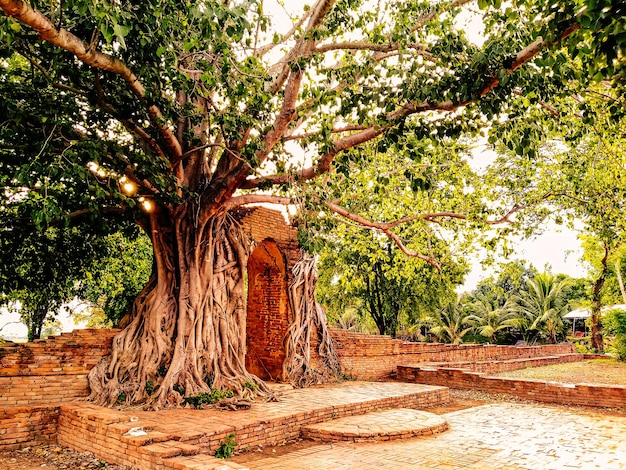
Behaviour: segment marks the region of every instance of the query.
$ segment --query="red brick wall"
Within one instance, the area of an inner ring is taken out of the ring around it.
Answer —
[[[561,384],[539,380],[519,379],[511,379],[500,377],[491,377],[484,374],[460,369],[444,368],[424,368],[404,366],[398,366],[398,378],[405,381],[423,384],[440,385],[453,388],[466,389],[474,389],[492,393],[504,393],[540,402],[564,404],[574,406],[587,406],[617,408],[626,408],[626,386],[617,386]]]
[[[112,340],[118,330],[78,330],[71,333],[66,333],[59,336],[24,344],[9,343],[0,349],[0,449],[12,449],[54,440],[56,435],[59,404],[88,394],[87,372],[105,355],[109,354]]]
[[[32,445],[54,441],[56,437],[59,411],[58,407],[52,406],[48,407],[0,407],[0,449],[5,450],[16,449]]]
[[[246,367],[252,373],[266,380],[270,379],[279,380],[282,376],[282,368],[285,357],[283,341],[292,320],[289,310],[289,304],[287,294],[287,273],[283,256],[275,243],[266,240],[257,246],[248,259],[248,296],[246,330],[247,349],[246,360]]]
[[[0,349],[0,406],[26,405],[35,406],[55,404],[88,394],[87,374],[103,356],[109,354],[113,337],[119,330],[104,330],[89,329],[80,330],[47,339],[18,345],[11,343]]]
[[[295,248],[297,251],[297,230],[288,223],[282,213],[282,212],[264,207],[252,207],[238,210],[236,214],[247,235],[257,244],[268,238],[273,240],[284,248]]]
[[[247,262],[248,270],[248,294],[246,334],[247,344],[246,366],[249,371],[264,379],[282,379],[282,366],[285,356],[283,342],[293,318],[288,297],[288,287],[292,280],[292,269],[301,254],[297,239],[297,230],[287,222],[282,212],[264,207],[252,207],[238,210],[236,214],[246,233],[256,246]],[[313,364],[318,358],[316,346],[311,347],[311,357]]]
[[[342,368],[344,373],[363,379],[380,379],[388,377],[394,373],[398,364],[409,364],[429,362],[475,362],[538,357],[560,354],[570,354],[575,352],[574,345],[568,344],[519,347],[515,346],[484,345],[472,344],[452,345],[433,343],[410,343],[384,336],[350,332],[345,330],[332,329],[331,333],[336,342]]]

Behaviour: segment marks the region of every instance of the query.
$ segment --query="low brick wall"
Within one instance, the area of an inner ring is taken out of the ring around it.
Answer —
[[[430,362],[452,362],[473,363],[542,357],[576,353],[573,344],[566,344],[535,346],[512,346],[468,344],[455,345],[432,343],[413,343],[393,339],[389,336],[373,335],[352,332],[344,330],[331,329],[331,335],[335,340],[342,367],[344,373],[362,379],[371,379],[378,380],[390,377],[395,373],[397,364],[414,364]]]
[[[626,408],[626,386],[567,384],[526,379],[513,379],[489,376],[483,373],[451,368],[434,368],[411,366],[398,366],[398,379],[413,383],[445,386],[450,388],[479,390],[490,393],[504,393],[540,402],[578,406],[604,407],[611,408]]]
[[[89,370],[97,364],[104,355],[109,354],[113,336],[119,330],[78,330],[47,339],[24,344],[9,343],[0,348],[0,449],[15,449],[38,443],[56,440],[58,412],[58,405],[87,395],[89,391],[87,376]]]
[[[56,441],[57,426],[59,411],[58,407],[52,406],[48,407],[20,407],[0,408],[0,449],[4,450],[19,449],[27,446]]]
[[[517,370],[532,367],[540,367],[564,363],[576,362],[585,359],[585,355],[573,353],[575,354],[566,354],[555,356],[515,359],[507,360],[472,362],[436,363],[427,363],[432,367],[439,367],[464,369],[476,372],[491,373],[496,373]]]
[[[22,405],[39,406],[62,403],[88,394],[87,374],[105,355],[109,354],[113,337],[119,330],[95,329],[77,330],[44,340],[38,340],[30,343],[20,344],[11,343],[0,348],[0,407]]]

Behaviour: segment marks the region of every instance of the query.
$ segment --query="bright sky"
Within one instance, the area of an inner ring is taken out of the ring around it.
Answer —
[[[581,262],[582,250],[577,231],[568,229],[554,224],[549,224],[541,235],[524,240],[519,239],[515,242],[511,242],[510,246],[514,248],[514,254],[505,261],[521,260],[530,262],[540,273],[546,270],[546,265],[550,266],[551,272],[555,274],[562,273],[575,277],[586,277],[587,269]],[[473,264],[471,272],[467,276],[461,291],[469,291],[475,288],[478,282],[495,274],[498,267],[483,268],[477,259]]]

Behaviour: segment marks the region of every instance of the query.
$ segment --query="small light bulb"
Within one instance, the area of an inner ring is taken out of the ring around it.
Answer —
[[[146,212],[150,212],[152,211],[154,207],[153,203],[149,200],[146,199],[142,201],[142,205],[144,209]]]

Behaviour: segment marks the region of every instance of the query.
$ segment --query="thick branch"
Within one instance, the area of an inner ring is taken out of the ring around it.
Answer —
[[[296,174],[295,178],[301,180],[310,180],[328,172],[335,157],[340,152],[369,141],[383,134],[391,125],[378,127],[373,126],[364,130],[337,140],[334,144],[332,149],[320,158],[318,162],[315,166],[303,169]],[[266,184],[276,185],[289,183],[295,176],[288,173],[284,175],[273,175],[246,180],[241,187],[245,189],[251,189]]]
[[[53,23],[44,15],[21,0],[0,0],[0,9],[8,16],[16,19],[38,32],[41,39],[48,42],[69,52],[86,64],[98,69],[116,74],[123,78],[128,84],[133,94],[145,103],[145,88],[134,73],[120,60],[110,55],[93,49],[79,38],[66,30],[62,28],[57,29]],[[161,135],[174,155],[177,158],[182,152],[180,144],[170,129],[163,124],[164,119],[162,114],[156,106],[150,105],[147,109],[153,123],[158,128]]]
[[[311,15],[315,10],[314,8],[310,8],[303,14],[302,18],[295,23],[292,28],[279,39],[276,43],[268,44],[257,49],[254,54],[255,56],[259,57],[264,55],[278,46],[284,43],[291,38]]]
[[[456,0],[442,8],[438,8],[427,14],[421,17],[416,21],[414,26],[412,30],[414,32],[422,28],[425,24],[433,19],[437,16],[468,3],[473,0]]]
[[[389,229],[388,224],[375,222],[358,215],[350,212],[333,202],[326,202],[325,204],[330,210],[339,215],[355,222],[364,227],[380,230],[396,244],[400,250],[408,256],[420,259],[430,264],[435,267],[437,271],[441,271],[441,266],[437,260],[431,257],[416,252],[412,252],[408,250],[398,236]]]
[[[428,48],[421,44],[412,44],[402,45],[398,43],[389,43],[379,44],[362,41],[356,41],[354,42],[344,42],[324,44],[316,46],[313,52],[318,53],[324,53],[339,50],[362,50],[376,52],[385,52],[398,51],[401,46],[408,49],[412,49],[420,51],[424,51]]]
[[[272,204],[289,205],[294,203],[294,200],[288,197],[283,197],[266,194],[248,194],[244,195],[236,196],[227,201],[224,205],[224,209],[227,211],[240,206],[252,204],[267,203]]]
[[[404,106],[400,109],[389,115],[389,119],[395,119],[422,112],[429,111],[453,111],[466,106],[476,100],[470,99],[465,101],[456,103],[451,101],[434,103],[425,102],[421,103],[410,103]],[[535,58],[542,50],[554,44],[554,43],[545,41],[540,37],[519,52],[515,57],[511,64],[505,71],[505,75],[510,75],[516,70],[524,64]],[[500,84],[500,80],[495,75],[490,80],[486,82],[478,93],[479,97],[483,97],[494,89]],[[561,36],[561,40],[565,38],[581,27],[577,23],[568,27]]]

